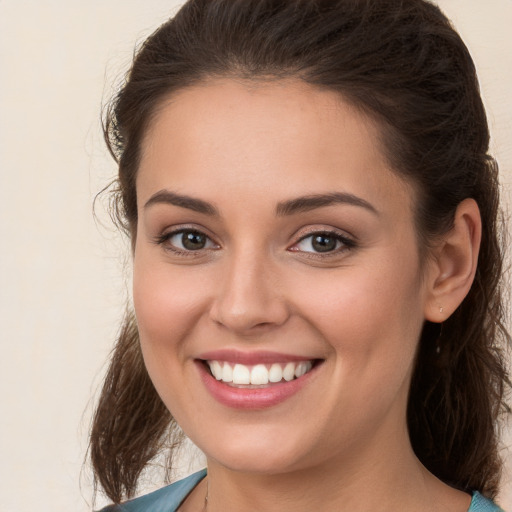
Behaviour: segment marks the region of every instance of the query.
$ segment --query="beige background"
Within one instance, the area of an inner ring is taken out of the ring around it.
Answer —
[[[98,211],[101,223],[94,222],[91,205],[94,196],[116,172],[101,141],[99,119],[101,99],[111,94],[110,84],[120,77],[130,59],[135,41],[140,41],[176,8],[173,0],[0,0],[0,267],[0,315],[1,335],[0,380],[0,510],[5,512],[90,511],[91,486],[88,472],[81,473],[91,409],[90,401],[98,387],[127,292],[125,263],[118,246],[122,243],[108,223],[100,204]],[[510,205],[512,182],[512,0],[438,0],[459,29],[472,52],[479,70],[483,93],[493,129],[493,150],[501,165],[504,188]],[[512,511],[512,482],[509,477],[503,485],[501,504]],[[510,428],[506,444],[512,444]]]

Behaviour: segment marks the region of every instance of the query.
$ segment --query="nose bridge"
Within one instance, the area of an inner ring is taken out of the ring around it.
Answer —
[[[284,323],[288,315],[286,304],[280,288],[275,263],[269,253],[249,242],[238,247],[226,258],[215,302],[212,308],[212,315],[215,320],[231,330],[246,333],[250,332],[256,328],[275,326]]]

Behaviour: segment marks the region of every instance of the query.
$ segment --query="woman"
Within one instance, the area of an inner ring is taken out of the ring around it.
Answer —
[[[500,467],[496,421],[504,410],[508,381],[502,349],[510,339],[504,327],[500,285],[502,257],[498,229],[497,166],[488,153],[489,135],[474,68],[466,47],[436,6],[421,0],[191,0],[141,46],[125,85],[107,113],[106,140],[119,165],[117,212],[132,241],[134,314],[127,314],[105,383],[92,428],[91,456],[99,484],[116,504],[133,496],[141,471],[156,455],[177,445],[180,427],[206,454],[208,469],[173,485],[111,509],[129,511],[269,511],[336,510],[485,511],[500,510],[490,501],[497,493]]]

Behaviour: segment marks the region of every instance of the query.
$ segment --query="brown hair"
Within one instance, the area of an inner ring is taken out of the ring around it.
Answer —
[[[435,350],[439,329],[427,322],[422,333],[410,392],[407,419],[412,445],[421,462],[438,477],[459,489],[478,490],[492,497],[497,493],[501,463],[498,452],[497,418],[506,408],[505,393],[509,383],[503,354],[511,340],[502,322],[504,315],[502,296],[502,246],[499,235],[498,172],[496,163],[488,154],[489,132],[473,63],[465,45],[437,6],[421,0],[191,0],[146,40],[138,52],[124,86],[105,113],[105,138],[120,168],[115,195],[119,222],[135,238],[137,211],[135,184],[142,138],[161,102],[175,91],[217,75],[257,79],[293,77],[336,92],[374,118],[382,128],[382,138],[392,167],[416,186],[419,198],[415,214],[420,242],[426,252],[432,239],[450,228],[457,205],[469,196],[477,201],[482,216],[483,234],[477,272],[471,291],[455,313],[443,324],[439,355]],[[97,480],[114,503],[133,495],[142,470],[176,432],[176,425],[154,389],[144,366],[133,316],[128,313],[116,345],[93,422],[89,451]]]

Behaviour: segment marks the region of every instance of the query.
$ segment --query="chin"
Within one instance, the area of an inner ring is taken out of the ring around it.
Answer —
[[[232,471],[243,473],[258,474],[262,475],[279,474],[290,472],[299,468],[294,464],[296,457],[292,456],[288,457],[284,455],[282,456],[269,456],[263,453],[259,452],[257,453],[242,454],[238,453],[231,454],[227,453],[222,453],[222,459],[215,459],[218,463]]]
[[[210,450],[209,443],[198,445],[206,455],[208,459],[212,459],[223,466],[233,471],[260,474],[271,474],[284,473],[298,469],[303,447],[289,439],[283,443],[279,436],[260,435],[258,436],[245,436],[241,437],[225,435],[222,441],[213,443],[214,447]]]

